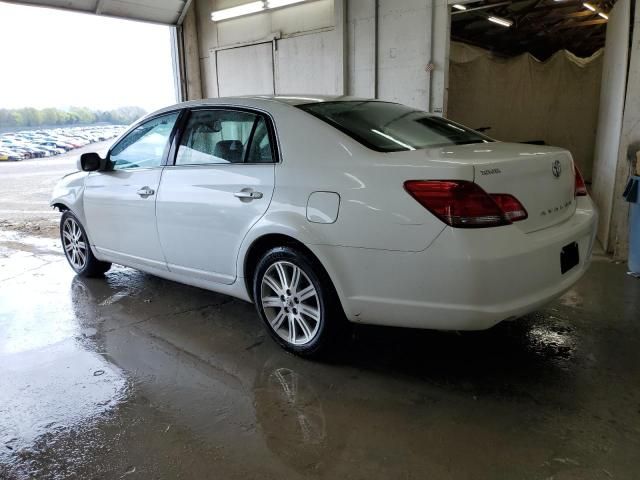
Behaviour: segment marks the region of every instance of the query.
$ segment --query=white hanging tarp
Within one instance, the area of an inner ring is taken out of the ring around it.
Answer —
[[[497,57],[485,50],[452,41],[450,55],[450,70],[447,117],[473,128],[492,127],[485,133],[494,139],[505,141],[543,141],[547,144],[566,148],[572,152],[574,158],[587,180],[591,179],[596,131],[597,127],[602,67],[602,50],[587,59],[579,58],[567,51],[559,51],[543,63],[528,53],[507,59]]]

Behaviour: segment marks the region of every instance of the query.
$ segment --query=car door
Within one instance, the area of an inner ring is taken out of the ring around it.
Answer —
[[[92,173],[85,179],[84,204],[88,234],[97,251],[112,260],[126,265],[167,269],[156,229],[155,203],[164,164],[179,112],[173,112],[152,118],[140,124],[120,140],[108,153],[108,157],[113,166],[113,170]]]
[[[167,165],[163,173],[156,209],[159,236],[169,269],[174,272],[219,283],[232,284],[236,277],[236,259],[242,240],[250,229],[266,212],[274,189],[275,162],[277,158],[275,135],[271,118],[263,113],[242,109],[192,109],[176,144],[177,148],[173,165]]]

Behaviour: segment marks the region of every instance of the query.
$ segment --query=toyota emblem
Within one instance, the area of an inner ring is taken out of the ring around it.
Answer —
[[[555,160],[552,165],[552,172],[555,177],[558,178],[560,177],[562,170],[561,163],[559,160]]]

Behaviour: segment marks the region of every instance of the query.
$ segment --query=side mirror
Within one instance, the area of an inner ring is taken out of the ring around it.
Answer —
[[[107,170],[107,160],[100,157],[100,155],[94,152],[88,152],[90,153],[85,153],[80,156],[79,164],[80,170],[87,172],[98,171],[102,171]]]

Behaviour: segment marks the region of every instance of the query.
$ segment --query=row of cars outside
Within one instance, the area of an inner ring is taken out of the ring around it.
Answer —
[[[61,154],[89,144],[110,139],[116,137],[127,128],[123,125],[101,125],[92,126],[46,129],[24,131],[0,134],[0,160],[18,161],[31,158],[41,158]]]

